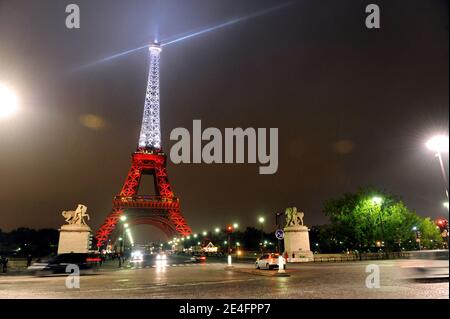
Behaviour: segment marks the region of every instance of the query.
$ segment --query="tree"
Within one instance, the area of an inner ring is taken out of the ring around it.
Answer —
[[[418,227],[421,234],[421,245],[424,249],[428,249],[441,248],[442,243],[443,239],[440,232],[439,227],[429,218],[422,219],[419,227]]]
[[[386,192],[380,191],[373,188],[361,188],[355,193],[346,193],[340,198],[328,200],[324,206],[324,212],[330,219],[332,228],[336,237],[336,241],[341,242],[347,247],[351,249],[362,250],[375,250],[383,247],[383,242],[386,250],[396,251],[401,250],[404,244],[414,240],[414,232],[412,232],[413,225],[422,225],[424,219],[408,209],[404,203],[395,196]],[[435,234],[432,233],[427,222],[426,224],[427,234],[435,239]]]

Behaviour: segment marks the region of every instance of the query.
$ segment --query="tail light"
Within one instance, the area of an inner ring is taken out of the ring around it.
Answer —
[[[101,258],[97,258],[99,257],[95,258],[88,258],[87,257],[86,262],[100,262],[101,260]]]
[[[203,256],[199,258],[202,260],[206,260],[206,258],[207,257]]]

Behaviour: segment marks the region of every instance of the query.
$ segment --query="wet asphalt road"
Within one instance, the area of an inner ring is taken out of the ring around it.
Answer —
[[[226,264],[213,260],[203,264],[180,263],[158,268],[151,265],[124,269],[103,269],[94,275],[80,276],[80,289],[67,289],[65,285],[67,276],[38,277],[28,276],[0,276],[0,298],[160,298],[303,298],[449,298],[449,286],[448,281],[415,282],[403,279],[404,273],[401,269],[401,261],[395,260],[364,262],[334,263],[289,265],[288,273],[291,277],[277,277],[271,276],[277,271],[255,270],[252,264],[235,264],[233,270],[224,270]],[[380,288],[366,289],[366,267],[370,263],[380,265]]]

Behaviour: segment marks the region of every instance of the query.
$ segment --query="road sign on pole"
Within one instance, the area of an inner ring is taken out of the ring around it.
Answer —
[[[284,238],[285,234],[283,230],[282,229],[278,229],[275,231],[275,235],[278,240],[282,240]]]

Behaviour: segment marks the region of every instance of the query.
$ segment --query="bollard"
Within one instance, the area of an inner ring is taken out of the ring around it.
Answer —
[[[279,256],[278,261],[278,265],[279,265],[278,269],[278,273],[280,274],[282,273],[286,273],[284,265],[285,265],[284,262],[284,258],[281,256]]]
[[[225,270],[230,270],[235,268],[232,265],[232,259],[231,255],[228,255],[227,262],[227,267],[226,265]]]

